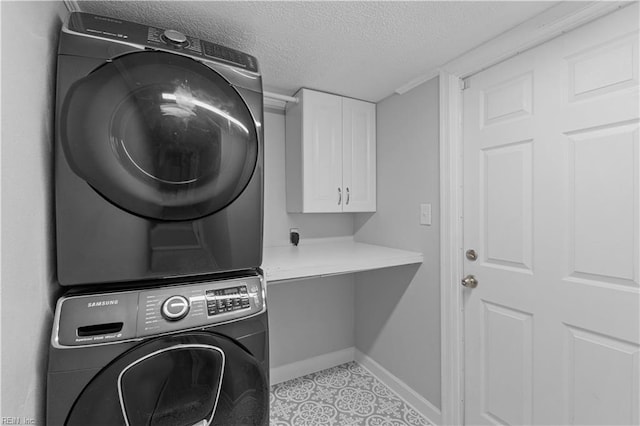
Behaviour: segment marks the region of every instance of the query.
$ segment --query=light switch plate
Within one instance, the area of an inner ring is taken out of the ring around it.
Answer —
[[[427,203],[428,204],[420,204],[420,224],[423,225],[427,225],[427,226],[431,225],[432,219],[432,215],[431,204]]]

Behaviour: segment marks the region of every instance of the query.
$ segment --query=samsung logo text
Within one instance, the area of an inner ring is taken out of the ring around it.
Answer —
[[[115,305],[119,304],[117,299],[114,300],[105,300],[92,302],[88,302],[87,306],[88,308],[99,307]]]

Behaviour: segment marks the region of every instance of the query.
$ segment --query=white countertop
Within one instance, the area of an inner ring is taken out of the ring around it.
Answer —
[[[311,239],[302,240],[297,247],[291,245],[264,248],[262,268],[265,274],[267,282],[273,282],[329,275],[342,274],[410,264],[423,263],[422,253],[356,242],[350,237]]]

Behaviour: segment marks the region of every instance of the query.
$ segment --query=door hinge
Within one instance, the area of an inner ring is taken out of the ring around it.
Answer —
[[[465,90],[469,88],[470,86],[469,80],[468,78],[466,79],[461,79],[460,82],[460,88],[461,90]]]

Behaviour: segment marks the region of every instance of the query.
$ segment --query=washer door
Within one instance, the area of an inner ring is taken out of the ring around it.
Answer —
[[[139,52],[121,56],[103,65],[72,85],[63,102],[59,123],[61,143],[70,168],[104,197],[121,208],[141,216],[162,220],[192,220],[219,211],[240,195],[251,179],[258,159],[258,138],[253,117],[239,93],[220,75],[200,62],[183,56],[160,52]]]
[[[65,423],[70,426],[103,425],[152,426],[259,425],[269,425],[269,391],[266,376],[259,362],[238,344],[225,337],[207,333],[195,332],[171,337],[159,338],[128,351],[106,367],[87,385],[73,406]]]

